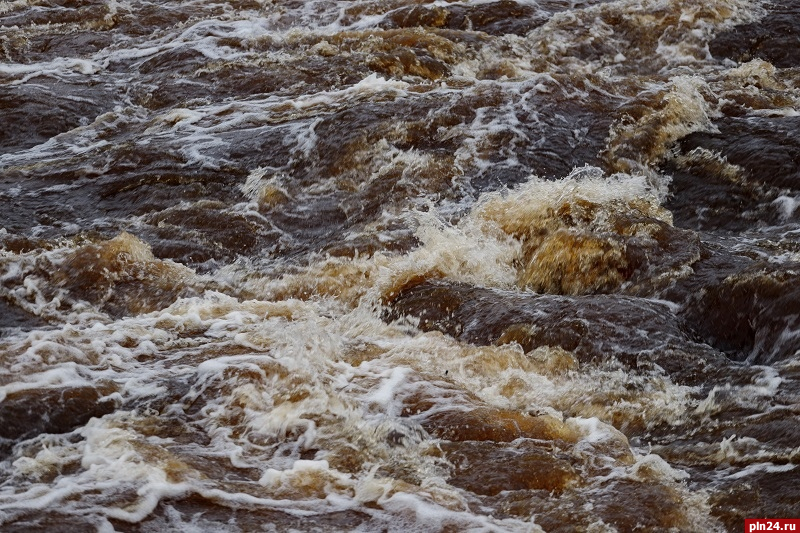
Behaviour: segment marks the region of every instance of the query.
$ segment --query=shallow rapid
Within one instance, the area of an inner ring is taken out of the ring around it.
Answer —
[[[800,53],[800,1],[720,0],[394,0],[228,1],[0,0],[0,475],[0,529],[7,531],[741,531],[747,517],[800,517]]]

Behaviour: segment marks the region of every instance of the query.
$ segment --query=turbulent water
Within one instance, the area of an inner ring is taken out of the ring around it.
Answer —
[[[0,523],[1,531],[742,531],[744,517],[800,517],[800,1],[712,0],[230,0],[17,0],[0,2]]]

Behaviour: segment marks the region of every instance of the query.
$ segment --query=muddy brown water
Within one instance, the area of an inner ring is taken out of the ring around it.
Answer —
[[[746,517],[800,517],[797,464],[800,459],[800,55],[800,2],[579,0],[142,2],[21,0],[0,2],[0,527],[4,531],[740,531]]]

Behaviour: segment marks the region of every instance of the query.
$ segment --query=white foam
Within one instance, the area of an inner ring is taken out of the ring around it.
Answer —
[[[383,373],[381,386],[363,398],[370,404],[378,404],[387,415],[394,417],[400,415],[398,407],[391,409],[397,387],[405,382],[409,373],[409,369],[400,367],[396,367]]]
[[[39,76],[61,76],[72,77],[76,74],[87,76],[93,75],[101,71],[103,67],[94,61],[78,58],[65,58],[61,57],[42,63],[33,63],[27,64],[12,63],[0,64],[0,74],[19,78],[6,83],[13,85],[18,85],[29,82],[32,79]]]
[[[409,87],[409,83],[396,80],[389,80],[375,73],[373,73],[360,81],[353,86],[351,90],[353,91],[374,92],[380,92],[388,90],[392,91],[397,90],[403,91]]]
[[[4,14],[24,7],[30,4],[30,0],[9,0],[0,2],[0,14]]]
[[[606,421],[644,418],[644,425],[679,424],[719,409],[717,388],[691,413],[693,389],[672,384],[663,374],[639,375],[629,370],[583,367],[545,376],[518,344],[477,347],[437,332],[422,333],[409,321],[385,324],[380,303],[389,290],[422,278],[514,291],[522,243],[483,215],[492,201],[538,215],[564,202],[616,203],[644,199],[657,207],[667,191],[643,175],[606,175],[588,166],[554,182],[532,176],[517,188],[449,204],[417,199],[386,208],[385,219],[413,226],[421,245],[406,254],[383,253],[352,259],[307,256],[308,267],[294,266],[289,276],[280,259],[268,257],[239,262],[197,281],[228,284],[252,301],[210,291],[149,314],[115,320],[83,302],[65,311],[66,296],[36,274],[36,262],[57,264],[73,247],[21,255],[1,250],[3,295],[27,310],[71,326],[5,339],[0,399],[19,391],[115,383],[120,410],[94,420],[68,435],[38,437],[19,444],[0,470],[11,482],[0,487],[0,513],[56,508],[75,515],[93,514],[133,522],[149,517],[160,501],[192,494],[231,508],[277,509],[299,517],[354,509],[393,530],[538,531],[533,519],[496,519],[467,493],[448,484],[449,464],[430,449],[437,444],[413,416],[403,416],[403,402],[416,392],[431,395],[434,413],[478,406],[549,414],[577,433],[576,453],[586,453],[617,475],[645,483],[667,484],[686,496],[685,475],[654,455],[638,456],[630,467],[602,454],[602,443],[613,443],[626,452],[625,438]],[[688,108],[687,121],[675,124],[675,138],[709,125],[702,78],[674,77],[679,67],[718,68],[697,46],[712,32],[745,18],[746,3],[725,0],[720,6],[735,7],[731,21],[703,22],[692,3],[619,0],[559,15],[527,36],[485,37],[473,50],[460,50],[451,67],[454,75],[423,93],[406,81],[371,74],[353,84],[311,94],[237,98],[155,113],[138,108],[120,109],[26,151],[0,157],[2,165],[56,164],[66,156],[103,159],[109,133],[128,122],[145,125],[132,143],[160,143],[183,156],[187,164],[219,169],[230,148],[230,132],[255,136],[279,131],[291,156],[288,164],[257,162],[241,188],[250,200],[233,208],[257,216],[259,194],[266,186],[282,191],[291,202],[304,203],[289,194],[293,168],[304,169],[318,154],[317,126],[329,115],[360,103],[390,100],[440,102],[439,111],[487,92],[503,103],[478,108],[470,123],[441,128],[437,140],[455,142],[455,178],[464,182],[499,170],[522,169],[518,155],[529,145],[546,145],[520,117],[537,121],[537,93],[581,99],[585,93],[566,85],[571,75],[616,102],[628,101],[630,86],[611,83],[632,59],[636,43],[612,42],[610,57],[559,62],[559,54],[586,43],[621,39],[601,23],[606,10],[647,20],[652,11],[680,13],[682,42],[660,45],[652,64],[664,67],[674,91],[669,97]],[[294,51],[249,50],[246,41],[290,44],[300,50],[320,36],[342,30],[343,10],[351,4],[315,1],[277,6],[264,2],[262,11],[198,17],[131,42],[119,42],[87,59],[60,59],[34,65],[0,65],[0,72],[18,84],[42,75],[81,79],[102,73],[115,62],[131,63],[132,72],[159,53],[181,49],[197,51],[214,62],[292,61]],[[414,180],[429,156],[420,150],[402,150],[389,138],[374,140],[370,171],[378,178],[385,163],[404,167],[403,180]],[[317,274],[329,266],[352,267],[359,275],[352,298],[316,293]],[[226,483],[183,459],[209,457],[216,468],[255,469],[257,482]],[[773,398],[783,384],[780,375],[766,368],[742,393],[758,401]],[[173,422],[205,434],[201,444],[148,433]],[[475,76],[493,62],[507,59],[518,78],[479,82]],[[312,287],[312,299],[272,301],[294,282]],[[336,176],[325,176],[298,194],[326,194],[337,188]],[[787,471],[794,466],[760,463],[731,476]],[[787,194],[774,202],[784,219],[794,216],[799,199]],[[356,17],[349,29],[374,29],[385,14]],[[580,40],[570,28],[577,17],[588,21]],[[354,455],[355,463],[340,470],[334,466],[343,454]],[[243,47],[221,45],[224,36],[245,40]],[[405,435],[400,446],[387,443],[392,430]],[[605,479],[588,477],[584,486],[593,491]],[[314,491],[303,492],[305,480],[322,479]],[[24,184],[6,191],[16,198],[27,194]],[[43,190],[62,192],[80,183]],[[456,3],[470,7],[494,0]],[[393,467],[412,475],[394,477]],[[446,0],[428,5],[452,7]]]
[[[800,196],[793,197],[785,195],[781,195],[772,202],[778,211],[782,220],[786,221],[792,218],[798,206],[800,206]]]
[[[795,469],[796,465],[790,463],[786,464],[776,465],[771,462],[764,463],[752,464],[744,468],[727,476],[726,479],[739,479],[744,478],[753,474],[762,472],[767,473],[779,473],[791,471]]]
[[[655,454],[648,454],[637,458],[636,461],[629,471],[629,475],[636,479],[642,479],[646,480],[655,477],[662,480],[679,481],[689,480],[690,476],[687,472],[675,468],[671,466],[662,458]]]
[[[31,390],[56,389],[85,386],[93,384],[92,380],[87,376],[82,367],[73,362],[59,364],[55,367],[36,373],[24,375],[22,379],[0,387],[0,401],[2,401],[10,394]],[[19,363],[8,368],[12,372],[18,372],[23,369]]]

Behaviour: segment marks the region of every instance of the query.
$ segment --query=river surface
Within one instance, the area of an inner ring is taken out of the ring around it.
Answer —
[[[230,0],[232,1],[0,0],[0,529],[5,532],[492,531],[742,531],[744,517],[800,517],[800,1],[714,0]]]

